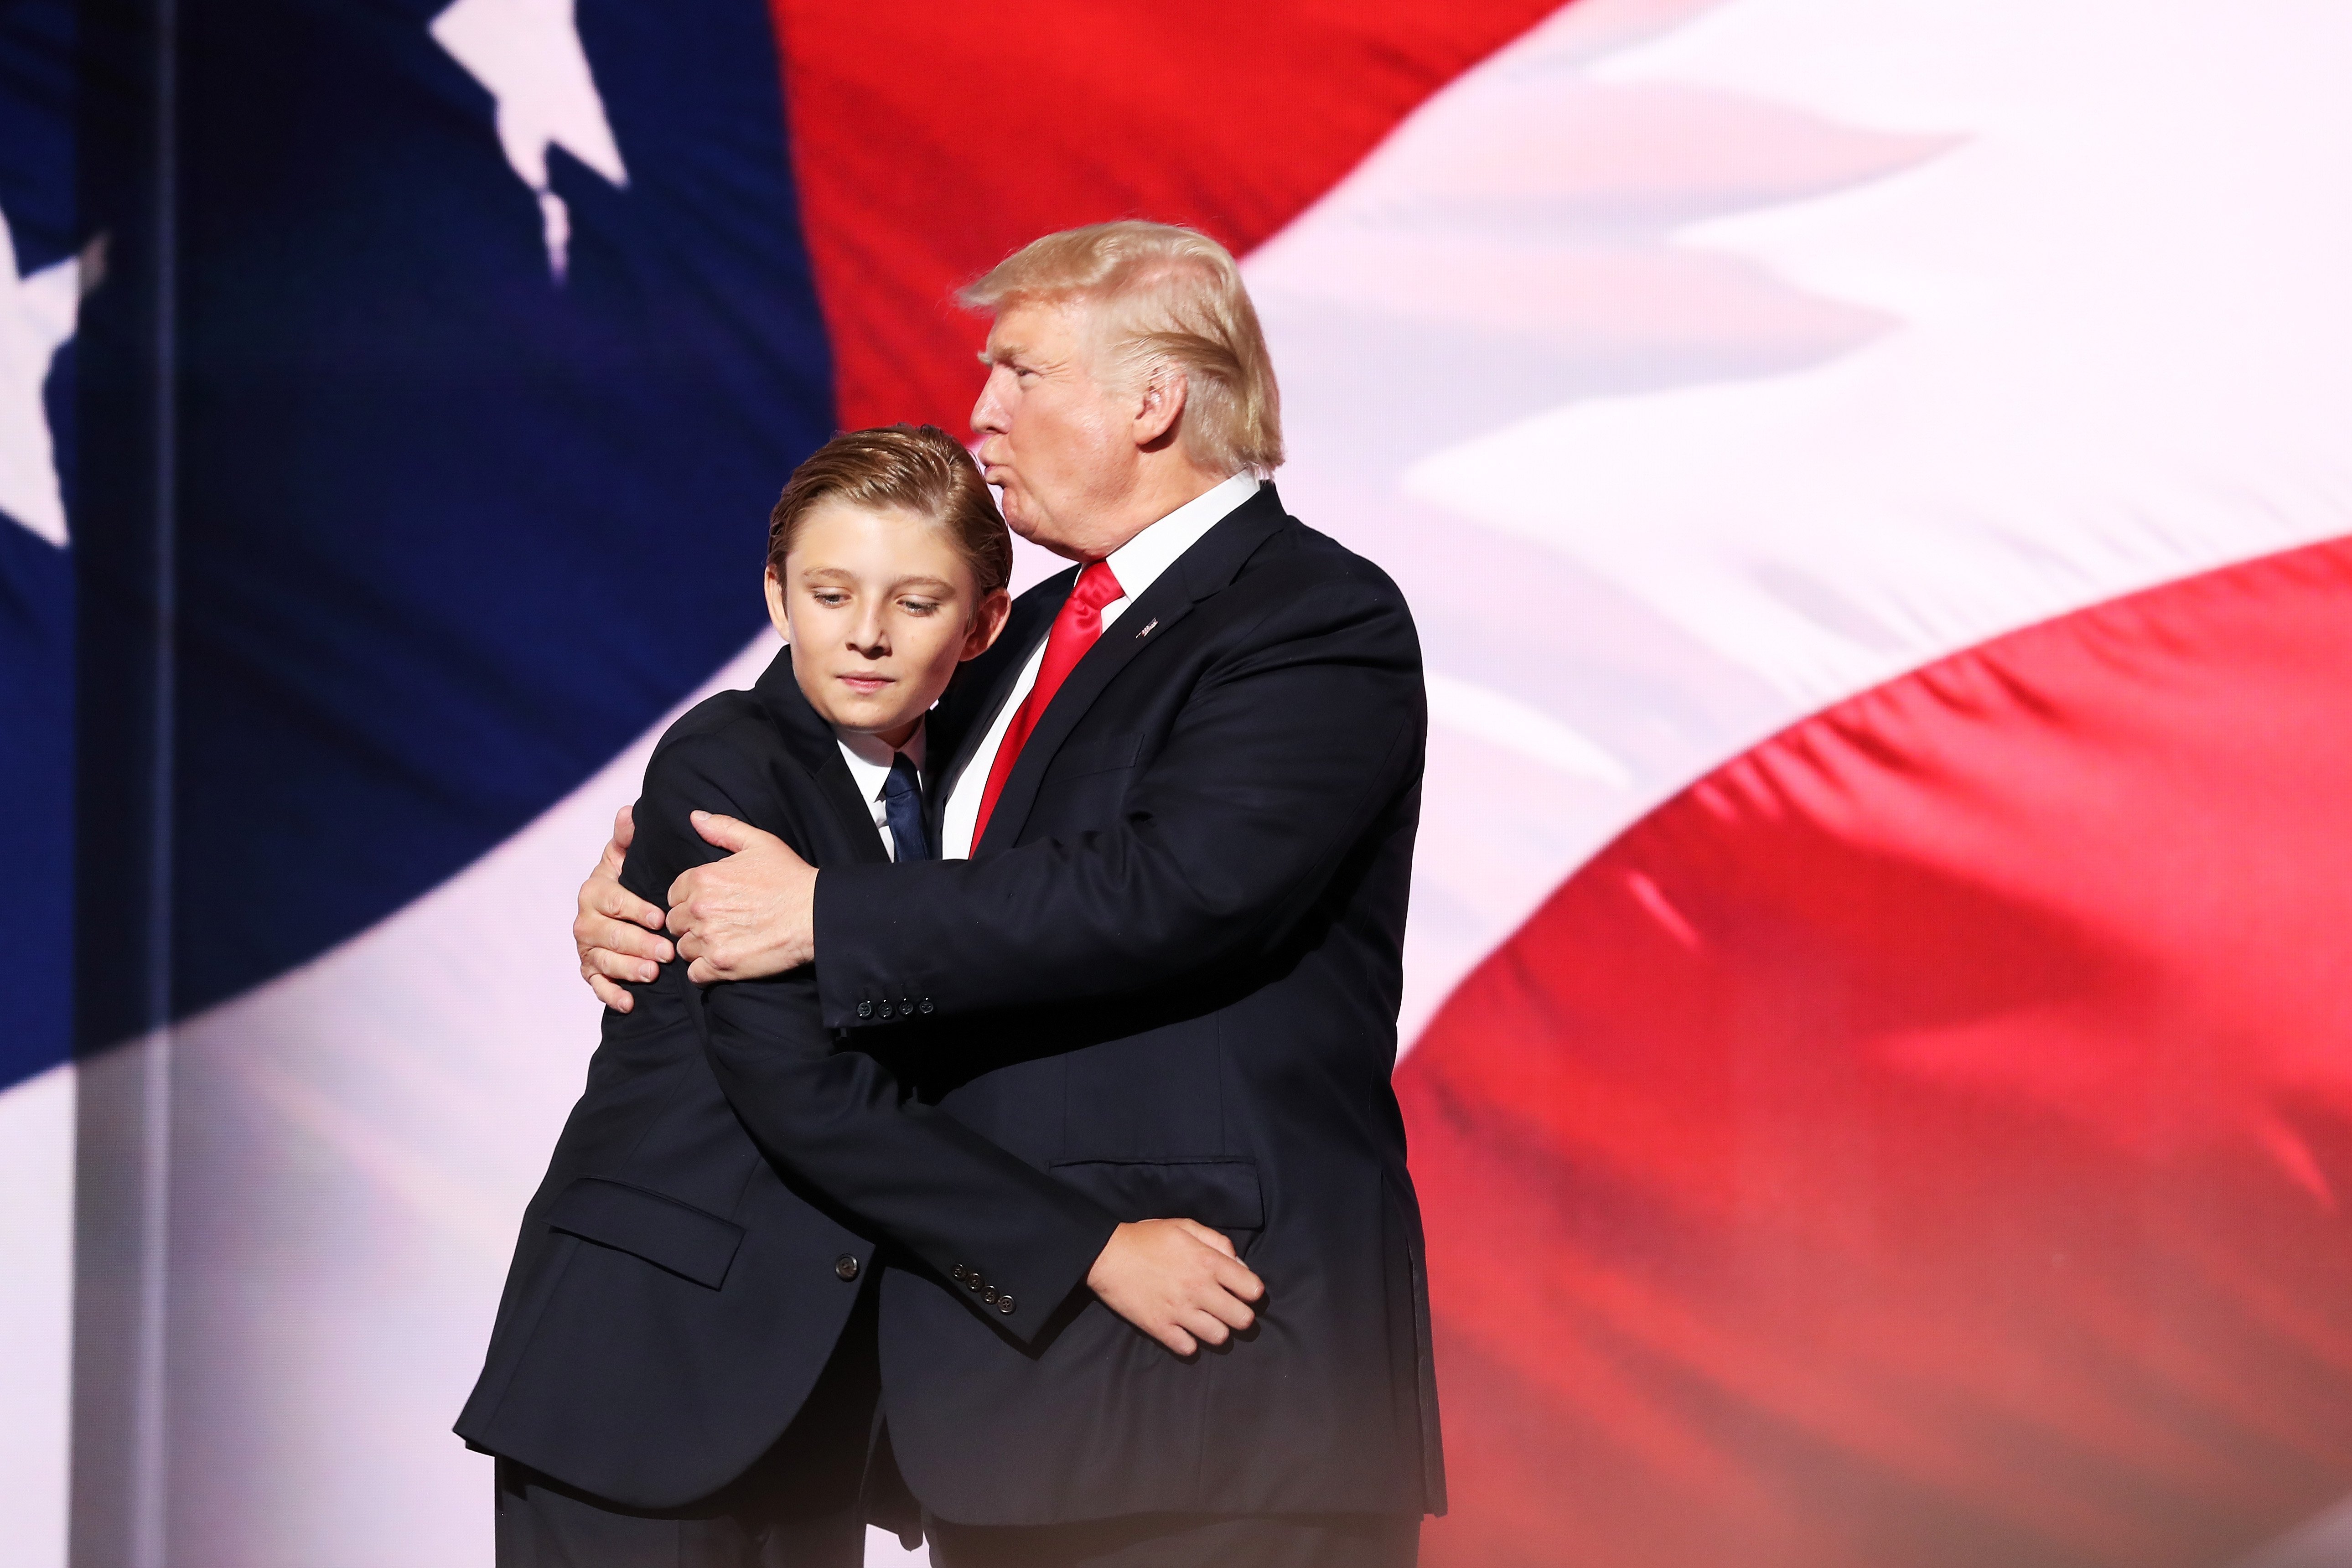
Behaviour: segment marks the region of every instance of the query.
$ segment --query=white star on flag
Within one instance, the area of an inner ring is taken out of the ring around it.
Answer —
[[[570,225],[567,206],[549,185],[548,147],[558,145],[617,187],[626,187],[628,177],[578,33],[573,0],[456,0],[429,25],[435,41],[494,96],[498,135],[510,168],[538,197],[551,276],[560,284],[567,273]]]
[[[61,547],[68,543],[68,528],[43,391],[56,353],[75,332],[80,294],[79,260],[70,256],[28,277],[19,277],[14,240],[4,212],[0,216],[0,511],[49,542]]]

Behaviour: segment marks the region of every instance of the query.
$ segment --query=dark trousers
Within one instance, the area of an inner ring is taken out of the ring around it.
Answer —
[[[967,1526],[934,1520],[926,1521],[932,1568],[1415,1568],[1421,1519],[1412,1515],[1229,1516],[1160,1514],[1045,1527]]]
[[[497,1460],[496,1561],[499,1568],[862,1568],[865,1551],[869,1453],[874,1450],[879,1387],[873,1290],[866,1290],[816,1385],[780,1439],[745,1474],[709,1499],[678,1510],[638,1512],[600,1500],[503,1458]]]

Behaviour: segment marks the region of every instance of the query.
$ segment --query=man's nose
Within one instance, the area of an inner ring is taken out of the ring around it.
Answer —
[[[998,396],[998,374],[992,370],[983,385],[971,415],[971,425],[975,433],[983,435],[1003,433],[1006,426],[1002,401]]]

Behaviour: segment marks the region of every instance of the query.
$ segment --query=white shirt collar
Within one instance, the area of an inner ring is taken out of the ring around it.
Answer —
[[[884,790],[895,756],[903,752],[920,769],[925,756],[926,726],[919,726],[905,746],[896,752],[874,735],[835,730],[836,741],[860,795],[866,805],[886,852],[896,859],[895,840],[888,829]]]
[[[1139,597],[1186,551],[1216,524],[1256,493],[1261,482],[1255,475],[1245,471],[1231,477],[1160,519],[1108,556],[1107,561],[1128,603]]]
[[[853,775],[859,778],[862,785],[868,773],[873,776],[875,792],[879,790],[879,781],[887,773],[895,757],[902,751],[919,769],[925,759],[926,725],[919,722],[905,745],[895,750],[875,735],[835,729],[837,741],[852,768]]]

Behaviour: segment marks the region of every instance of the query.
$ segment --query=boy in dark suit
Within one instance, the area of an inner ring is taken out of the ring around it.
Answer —
[[[503,1566],[670,1563],[791,1568],[861,1563],[866,1518],[908,1519],[877,1416],[876,1275],[900,1269],[1017,1346],[1045,1337],[1073,1295],[1089,1288],[1147,1333],[1217,1341],[1249,1325],[1260,1287],[1223,1234],[1179,1218],[1123,1225],[1104,1205],[904,1093],[891,1061],[936,1028],[919,1017],[849,1050],[821,1022],[814,980],[804,972],[698,991],[678,960],[632,988],[633,1007],[606,1014],[603,1043],[523,1226],[484,1370],[457,1430],[499,1459],[497,1552]],[[717,854],[688,820],[712,811],[761,826],[819,866],[912,861],[932,855],[920,793],[925,716],[961,662],[986,650],[1005,623],[1011,545],[984,484],[961,447],[936,428],[899,426],[838,437],[798,469],[772,514],[767,593],[772,618],[789,644],[751,690],[704,701],[667,732],[649,764],[622,882],[648,897]]]

